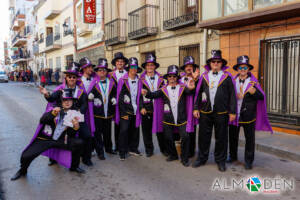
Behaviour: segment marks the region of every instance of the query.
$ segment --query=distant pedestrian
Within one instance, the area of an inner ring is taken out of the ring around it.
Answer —
[[[59,69],[56,69],[54,76],[55,77],[56,85],[59,85],[60,74],[59,73]]]

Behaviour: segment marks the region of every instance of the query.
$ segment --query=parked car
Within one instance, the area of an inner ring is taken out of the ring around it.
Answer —
[[[6,82],[7,84],[8,80],[8,77],[4,71],[0,71],[0,82]]]

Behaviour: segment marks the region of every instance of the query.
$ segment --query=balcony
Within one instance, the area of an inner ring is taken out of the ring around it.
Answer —
[[[163,24],[163,28],[166,30],[174,30],[189,26],[195,25],[198,21],[198,16],[197,1],[195,0],[165,0],[164,2],[164,6],[165,8],[163,12],[163,20],[164,18]]]
[[[158,6],[152,5],[145,5],[133,11],[128,14],[129,18],[129,29],[128,38],[131,39],[139,39],[148,36],[152,35],[156,35],[158,33],[157,18]]]
[[[17,54],[16,54],[11,57],[12,59],[12,63],[14,64],[22,62],[27,62],[30,58],[31,60],[30,54],[29,52],[25,50],[26,51],[24,51],[20,49],[19,49]]]
[[[18,47],[22,46],[27,43],[27,39],[24,35],[20,35],[20,33],[19,33],[13,38],[12,43],[12,47]]]
[[[127,39],[126,34],[126,26],[127,20],[118,18],[105,24],[105,28],[106,38],[105,42],[107,46],[111,46],[113,45],[125,43]]]
[[[35,56],[39,54],[39,45],[37,44],[33,44],[33,53]]]
[[[79,37],[83,37],[92,33],[92,29],[90,28],[89,24],[88,24],[81,22],[79,24],[78,22],[77,30],[77,34]]]
[[[58,9],[57,10],[58,6],[56,2],[56,0],[48,0],[46,1],[44,6],[47,7],[47,12],[44,17],[45,20],[51,20],[58,16],[61,12],[62,11]]]
[[[62,48],[61,42],[61,38],[59,34],[59,38],[58,35],[53,36],[53,34],[51,34],[46,37],[46,46],[44,52],[45,53],[46,53],[57,50]]]

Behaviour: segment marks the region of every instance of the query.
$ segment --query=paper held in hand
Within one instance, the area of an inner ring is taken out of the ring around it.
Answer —
[[[77,118],[78,122],[84,122],[84,115],[79,112],[80,111],[73,110],[69,110],[64,118],[63,126],[64,125],[69,127],[73,127],[72,119],[73,120],[75,118]]]

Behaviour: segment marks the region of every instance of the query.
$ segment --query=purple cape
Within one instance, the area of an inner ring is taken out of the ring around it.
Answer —
[[[256,121],[256,125],[255,129],[258,131],[265,131],[273,133],[273,131],[268,119],[267,112],[266,103],[266,99],[265,94],[258,81],[255,77],[251,72],[249,72],[251,76],[250,81],[248,84],[246,88],[246,93],[245,91],[244,95],[248,92],[249,88],[253,86],[257,89],[263,94],[264,98],[263,100],[258,100],[257,102]],[[238,75],[237,74],[234,78],[235,81],[238,77]],[[237,121],[238,123],[238,118]]]
[[[194,103],[196,103],[196,100],[199,94],[199,93],[203,80],[204,79],[207,83],[209,86],[209,79],[208,72],[210,71],[210,67],[207,65],[206,65],[203,67],[207,70],[200,76],[199,82],[198,82],[195,94]],[[235,95],[237,100],[237,94],[235,85],[235,81],[231,74],[232,73],[230,73],[226,71],[229,67],[227,66],[222,66],[222,70],[224,73],[221,77],[218,84],[219,86],[228,76],[231,77],[232,82],[235,90]],[[229,124],[236,125],[237,123],[237,121],[235,119],[233,122],[229,122]],[[197,118],[197,123],[198,125],[199,121]],[[236,112],[237,110],[237,105],[236,107]]]
[[[152,128],[152,132],[153,134],[161,132],[163,132],[163,122],[162,124],[163,118],[163,99],[161,98],[156,98],[158,99],[154,99],[153,108],[153,117]],[[141,91],[143,84],[150,90],[150,87],[147,81],[145,80],[146,72],[141,73],[140,82],[138,94],[138,100],[139,100],[141,95]],[[163,77],[157,72],[154,73],[159,76],[157,88],[159,88],[162,83],[163,85]],[[139,122],[141,122],[141,119],[139,119]]]
[[[124,83],[129,90],[130,88],[128,81],[128,73],[126,73],[123,77],[119,79],[117,90],[117,97],[116,112],[115,123],[118,124],[119,124],[120,120],[119,103],[119,97]],[[139,126],[141,122],[141,115],[139,109],[139,103],[138,98],[139,96],[137,94],[137,103],[136,120],[136,127],[140,127]],[[140,80],[138,80],[138,92],[140,89]],[[138,78],[138,75],[137,76]]]

